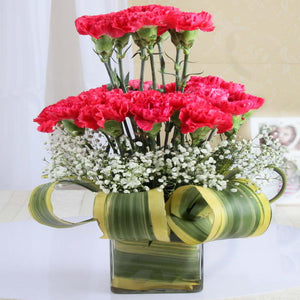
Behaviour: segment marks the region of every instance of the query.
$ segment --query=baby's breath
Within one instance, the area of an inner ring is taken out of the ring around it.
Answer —
[[[227,175],[233,170],[237,173],[235,178],[246,178],[261,187],[262,183],[270,180],[270,167],[282,167],[284,163],[284,150],[278,141],[271,139],[267,132],[262,132],[258,137],[262,144],[244,140],[238,141],[234,139],[222,141],[215,149],[207,142],[203,143],[201,147],[188,145],[178,145],[175,149],[170,146],[164,149],[157,147],[152,151],[140,152],[142,142],[137,142],[137,151],[120,154],[107,151],[107,146],[103,141],[102,133],[88,129],[83,136],[70,136],[67,131],[57,128],[54,134],[50,134],[49,148],[51,159],[46,168],[45,172],[50,180],[54,181],[66,177],[75,177],[79,179],[89,179],[96,183],[104,193],[112,192],[127,193],[146,191],[153,188],[166,191],[167,196],[179,186],[191,184],[197,185],[221,191],[226,188],[228,181]]]

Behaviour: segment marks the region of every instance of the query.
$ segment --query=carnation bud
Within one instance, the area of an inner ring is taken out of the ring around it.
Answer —
[[[198,30],[194,30],[190,31],[182,31],[181,34],[181,42],[184,48],[186,49],[190,49],[193,45],[198,33]]]
[[[177,32],[173,29],[169,30],[171,35],[171,39],[173,43],[176,47],[180,45],[188,52],[190,51],[188,50],[192,47],[197,36],[198,30],[184,31]]]
[[[130,33],[127,33],[121,37],[115,39],[115,44],[116,48],[122,49],[128,44],[130,36]]]
[[[157,38],[157,42],[159,43],[164,41],[168,38],[169,34],[169,32],[167,31],[165,32],[159,36]]]
[[[107,61],[109,57],[111,57],[113,50],[114,43],[114,39],[107,35],[103,35],[98,39],[92,37],[92,41],[95,43],[95,47],[97,54],[101,55],[103,61]]]
[[[169,31],[171,36],[171,40],[172,42],[176,47],[181,45],[180,40],[180,36],[178,31],[177,33],[174,29],[170,29]]]
[[[133,36],[134,40],[134,41],[140,48],[151,47],[155,44],[157,37],[157,27],[155,26],[146,26],[148,27],[143,27],[136,31]]]

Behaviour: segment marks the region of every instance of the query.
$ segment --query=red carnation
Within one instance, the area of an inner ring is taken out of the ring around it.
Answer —
[[[89,35],[97,39],[101,37],[103,35],[108,35],[114,38],[122,37],[126,32],[125,32],[118,28],[112,26],[112,23],[116,13],[109,13],[111,14],[106,14],[95,16],[84,16],[80,17],[75,20],[75,25],[77,30],[79,34],[85,35]]]
[[[258,97],[248,94],[240,92],[230,95],[230,97],[228,100],[218,99],[214,99],[210,102],[217,107],[219,107],[223,112],[230,113],[234,115],[241,115],[246,113],[250,111],[251,110],[260,108],[264,103],[264,99],[259,97]]]
[[[99,111],[101,111],[102,114],[105,120],[115,120],[118,122],[123,122],[128,115],[129,117],[129,108],[128,99],[122,95],[115,95],[107,93],[109,94],[107,95],[109,99],[107,104],[105,105],[101,105],[97,107]]]
[[[199,13],[187,12],[172,12],[167,15],[165,21],[166,22],[169,29],[174,29],[178,32],[183,31],[190,31],[199,29],[202,31],[207,31],[205,32],[213,31],[215,27],[214,26],[212,20],[212,15],[206,12],[203,11]]]
[[[130,112],[134,117],[134,119],[138,126],[145,131],[150,131],[155,123],[159,123],[168,121],[172,113],[172,108],[170,107],[168,99],[166,95],[154,90],[150,90],[148,91],[134,91],[127,94],[128,98],[130,102],[129,107]]]
[[[92,106],[86,106],[81,109],[79,116],[76,118],[74,123],[78,126],[84,128],[90,128],[96,130],[100,127],[104,127],[104,122],[105,122],[104,118],[100,114],[96,107]]]
[[[82,103],[77,97],[69,97],[60,101],[53,105],[47,107],[40,113],[38,117],[33,120],[39,124],[38,130],[44,132],[53,132],[53,127],[60,121],[64,119],[68,119],[72,120],[76,119],[79,113]]]
[[[186,93],[194,93],[202,97],[204,97],[212,104],[217,107],[225,113],[229,113],[235,115],[239,115],[244,114],[253,109],[257,109],[263,105],[265,99],[244,93],[245,89],[243,85],[232,82],[227,82],[221,78],[212,76],[204,77],[192,77],[187,83],[185,90]]]
[[[134,79],[136,80],[130,80],[129,83],[129,88],[132,90],[139,90],[140,80],[138,79]],[[146,81],[144,82],[143,83],[143,91],[148,90],[152,87],[153,83],[152,81]],[[160,84],[158,87],[159,88],[161,88]]]
[[[179,118],[181,122],[181,132],[184,134],[194,132],[198,128],[204,127],[217,128],[219,133],[223,133],[227,131],[232,129],[232,114],[227,114],[223,112],[219,109],[210,104],[204,99],[198,98],[196,102],[191,102],[185,107],[180,110]]]
[[[199,76],[192,76],[188,82],[187,83],[185,91],[190,91],[197,87],[199,85],[203,84],[209,88],[221,88],[227,91],[231,94],[232,93],[238,92],[242,92],[246,91],[244,85],[232,82],[227,82],[221,78],[220,77],[212,76],[203,77]]]
[[[149,26],[156,26],[160,24],[161,22],[161,17],[152,13],[148,11],[143,12],[131,13],[125,10],[126,11],[121,11],[115,14],[113,18],[112,19],[112,27],[122,31],[125,33],[130,33],[135,32],[142,28],[142,27]]]
[[[122,123],[129,113],[128,101],[120,89],[115,89],[111,91],[107,90],[106,86],[101,87],[83,92],[76,97],[69,97],[45,108],[34,121],[40,124],[38,128],[39,131],[48,132],[52,132],[55,125],[59,122],[65,119],[73,120],[76,125],[80,127],[90,128],[95,130],[101,127],[103,128],[106,120],[115,120]]]
[[[165,20],[165,17],[169,14],[170,14],[181,11],[178,8],[170,6],[152,5],[148,5],[146,6],[136,6],[128,8],[127,11],[131,13],[149,12],[153,15],[158,16],[159,20],[157,31],[157,35],[159,36],[166,32],[169,28]]]

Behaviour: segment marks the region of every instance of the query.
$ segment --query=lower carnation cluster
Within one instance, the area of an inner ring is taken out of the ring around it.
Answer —
[[[252,110],[257,109],[264,103],[264,99],[252,95],[246,94],[243,86],[232,82],[227,82],[216,76],[200,77],[193,76],[187,83],[184,93],[175,90],[175,83],[170,83],[165,86],[166,93],[161,92],[162,85],[159,90],[150,89],[152,82],[148,82],[144,83],[144,91],[135,90],[139,84],[138,80],[129,81],[129,90],[126,94],[120,89],[115,89],[109,90],[106,85],[83,92],[76,97],[72,96],[62,100],[53,105],[46,107],[34,121],[40,124],[38,130],[45,132],[52,132],[55,125],[64,119],[73,120],[76,125],[81,128],[88,128],[96,130],[105,127],[105,121],[114,120],[121,123],[127,117],[133,118],[139,128],[145,131],[151,131],[155,123],[160,123],[169,121],[177,114],[180,124],[179,126],[183,134],[194,132],[198,128],[204,127],[217,128],[219,133],[223,133],[232,129],[233,124],[232,121],[233,116],[242,115]]]

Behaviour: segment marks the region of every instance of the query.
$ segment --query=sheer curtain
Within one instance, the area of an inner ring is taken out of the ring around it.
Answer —
[[[127,0],[116,1],[92,0],[85,1],[81,0],[72,1],[50,0],[0,0],[0,36],[1,40],[0,53],[0,97],[1,105],[0,116],[2,121],[0,153],[1,157],[0,190],[10,190],[31,189],[38,184],[42,183],[41,173],[44,166],[43,159],[47,154],[42,143],[47,139],[47,135],[37,132],[36,125],[32,121],[45,106],[71,95],[75,95],[83,90],[95,87],[108,81],[105,73],[97,57],[92,50],[92,43],[88,37],[79,36],[76,32],[74,22],[76,17],[87,14],[99,14],[121,9],[127,7]]]

